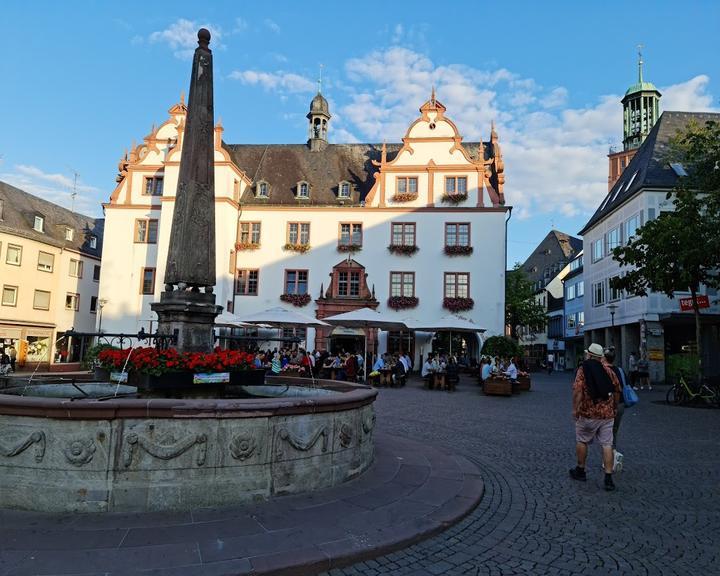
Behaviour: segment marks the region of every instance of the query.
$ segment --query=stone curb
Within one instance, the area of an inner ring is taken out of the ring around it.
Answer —
[[[312,574],[384,555],[440,533],[469,514],[481,501],[485,487],[477,466],[468,459],[419,442],[376,433],[376,458],[368,472],[345,484],[310,494],[284,497],[245,508],[200,510],[184,513],[53,515],[0,510],[0,575],[129,576],[224,576],[248,574]]]

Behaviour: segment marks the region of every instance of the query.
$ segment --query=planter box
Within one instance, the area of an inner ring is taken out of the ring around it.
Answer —
[[[129,372],[128,384],[138,388],[138,392],[147,397],[190,398],[216,398],[223,397],[227,383],[195,384],[193,372],[185,371],[179,372],[169,372],[158,376],[134,372]]]
[[[483,388],[484,394],[491,395],[512,396],[513,390],[510,380],[490,378],[485,381]]]
[[[229,384],[235,386],[240,385],[244,386],[257,385],[265,385],[265,369],[254,369],[252,370],[231,371]]]
[[[517,385],[520,391],[529,391],[531,388],[531,380],[529,376],[525,376],[523,377],[519,377],[518,380],[518,385]]]
[[[110,371],[104,368],[98,367],[94,367],[94,377],[95,381],[102,382],[110,382]]]

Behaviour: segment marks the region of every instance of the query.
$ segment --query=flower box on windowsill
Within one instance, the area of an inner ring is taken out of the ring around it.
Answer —
[[[445,297],[443,301],[443,308],[453,312],[465,311],[473,309],[474,305],[474,299],[467,297]]]
[[[286,243],[283,248],[284,250],[289,251],[293,251],[301,253],[307,252],[310,248],[310,244],[298,244]]]
[[[245,243],[239,242],[235,244],[235,249],[238,251],[252,250],[256,250],[260,248],[260,244],[258,243]]]
[[[310,303],[311,299],[310,294],[289,294],[281,294],[280,298],[282,301],[290,303],[297,307],[301,307],[305,306]]]
[[[397,310],[414,308],[418,306],[419,302],[419,298],[417,297],[393,296],[388,299],[387,303],[388,307]]]
[[[452,194],[444,194],[442,197],[442,202],[454,204],[458,204],[468,199],[467,193],[456,193]]]
[[[394,254],[407,255],[411,255],[415,253],[419,250],[419,247],[415,245],[396,245],[392,244],[388,246],[389,252]]]
[[[444,250],[445,254],[450,256],[467,255],[471,255],[473,252],[473,246],[449,245],[450,246],[445,246]]]
[[[337,247],[338,252],[342,252],[346,253],[349,252],[354,253],[362,250],[362,245],[352,243],[354,244],[339,244]]]
[[[393,202],[399,203],[406,202],[410,202],[418,199],[418,194],[406,193],[397,193],[389,199]]]

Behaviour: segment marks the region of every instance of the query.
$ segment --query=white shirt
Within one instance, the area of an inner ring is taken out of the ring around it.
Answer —
[[[505,373],[510,379],[515,380],[517,379],[518,373],[517,369],[514,363],[511,362],[509,366],[507,371]]]
[[[424,377],[428,375],[433,369],[432,363],[430,361],[426,361],[423,365],[421,373],[421,376]]]

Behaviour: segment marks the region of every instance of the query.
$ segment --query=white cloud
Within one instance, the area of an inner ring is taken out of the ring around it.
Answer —
[[[211,33],[211,49],[219,49],[223,47],[222,40],[223,34],[220,27],[208,23],[204,24],[181,18],[174,22],[164,30],[152,32],[148,39],[150,43],[163,43],[168,45],[174,52],[175,57],[182,59],[187,59],[192,58],[194,51],[197,47],[198,38],[197,33],[200,28],[207,28]]]
[[[14,166],[12,172],[0,173],[0,179],[24,191],[69,209],[73,206],[71,194],[73,187],[73,177],[60,173],[48,173],[35,166],[19,164]],[[74,211],[91,216],[97,216],[100,209],[99,202],[105,200],[109,197],[109,193],[105,194],[97,187],[84,184],[78,179],[77,190],[77,195],[74,202]]]
[[[268,29],[277,34],[279,34],[281,30],[280,26],[273,20],[268,18],[264,20],[264,24]]]
[[[686,82],[669,86],[661,89],[660,92],[662,93],[661,104],[663,110],[678,111],[690,111],[694,112],[709,111],[718,111],[718,108],[712,106],[713,100],[713,96],[707,92],[709,80],[709,77],[705,75],[699,75]]]
[[[281,71],[275,72],[266,72],[251,70],[247,70],[241,71],[237,70],[230,73],[228,77],[239,81],[247,85],[257,85],[262,86],[265,90],[298,93],[307,93],[315,91],[315,83],[300,75]]]
[[[563,106],[567,103],[568,95],[567,89],[563,87],[557,87],[549,92],[547,95],[540,100],[540,104],[545,108],[555,108]]]

